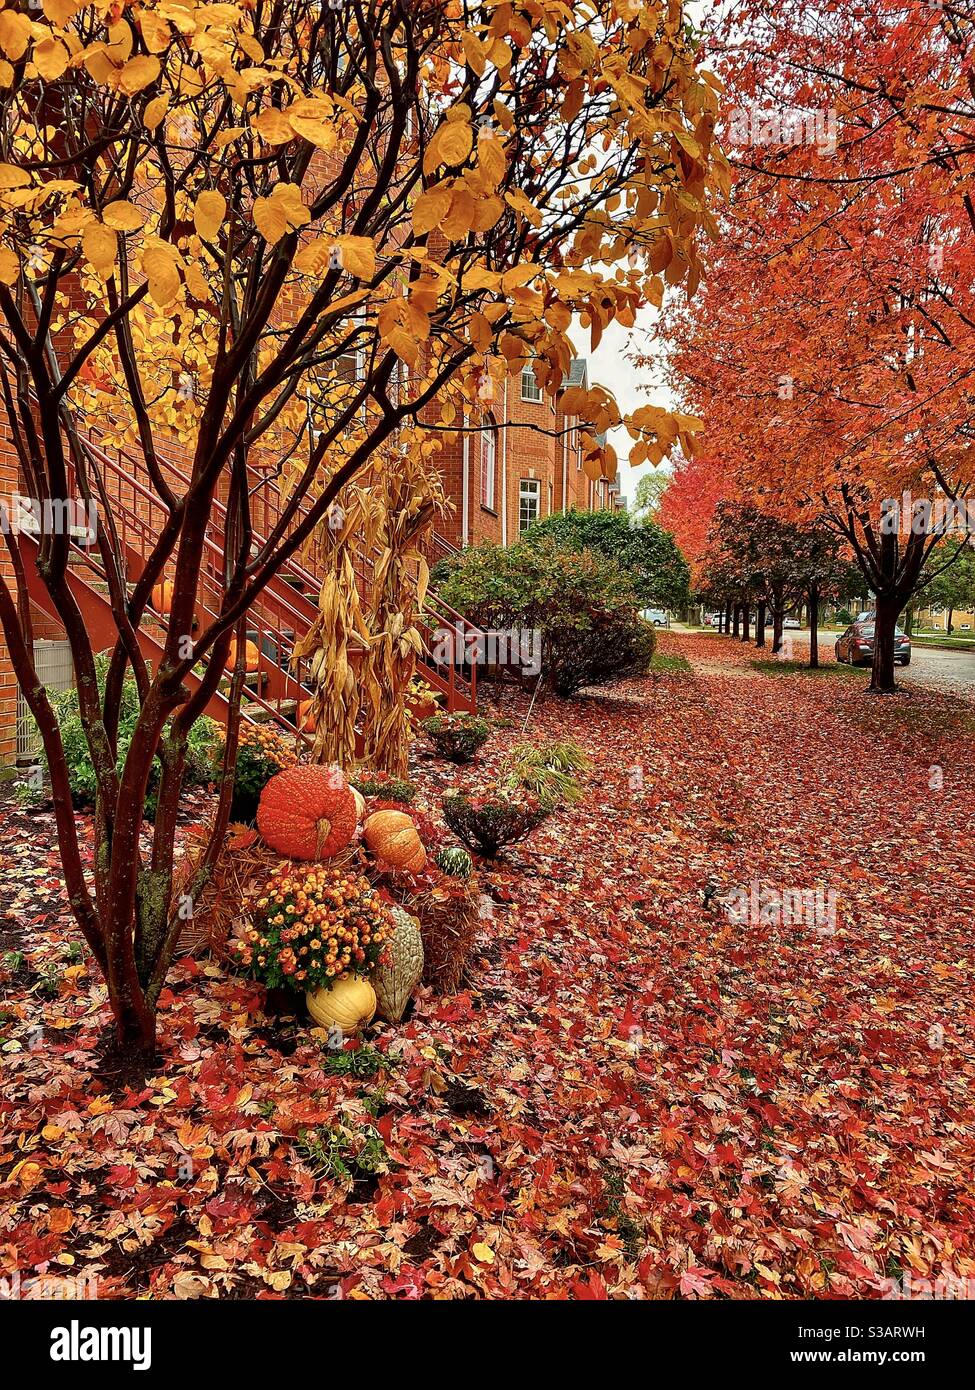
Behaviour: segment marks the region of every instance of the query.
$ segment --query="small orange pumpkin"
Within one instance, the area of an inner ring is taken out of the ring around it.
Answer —
[[[171,607],[174,590],[173,582],[167,579],[157,581],[152,591],[151,600],[153,608],[160,614],[169,614]]]
[[[245,644],[245,670],[247,674],[255,674],[259,668],[259,652],[255,643],[249,640]],[[232,671],[236,665],[237,653],[237,641],[235,637],[231,641],[225,669]]]
[[[426,852],[412,819],[404,812],[386,810],[375,812],[365,820],[363,835],[366,846],[376,857],[391,867],[417,873],[423,869],[426,863]]]
[[[277,852],[289,858],[304,860],[319,860],[331,857],[343,850],[353,838],[357,824],[355,800],[342,773],[337,769],[314,764],[293,766],[278,773],[268,781],[261,792],[257,813],[257,826],[262,837]]]
[[[300,702],[297,713],[297,721],[300,729],[306,733],[314,733],[316,727],[316,723],[311,711],[313,703],[313,699],[309,698]]]

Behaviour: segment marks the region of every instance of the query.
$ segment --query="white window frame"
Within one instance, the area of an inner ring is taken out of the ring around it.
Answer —
[[[481,431],[481,506],[493,512],[497,509],[497,442],[495,429],[488,427]]]
[[[519,511],[518,515],[519,527],[519,534],[523,534],[532,524],[540,518],[541,498],[540,479],[523,478],[520,482],[519,489]],[[534,514],[526,523],[524,519],[524,509],[526,502],[534,500],[535,509]]]
[[[532,363],[528,363],[522,370],[521,377],[521,398],[522,402],[537,404],[541,403],[543,399],[543,393],[534,374],[534,367]]]

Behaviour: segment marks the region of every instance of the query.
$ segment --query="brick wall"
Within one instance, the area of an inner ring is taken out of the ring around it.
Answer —
[[[578,428],[574,417],[566,416],[558,401],[554,408],[549,400],[523,399],[521,373],[509,378],[492,408],[494,446],[493,489],[491,480],[489,425],[479,432],[472,428],[467,436],[468,472],[467,543],[514,543],[520,535],[522,483],[537,483],[537,514],[540,519],[565,509],[595,510],[610,504],[605,485],[593,485],[582,470]],[[445,490],[454,507],[438,529],[451,544],[460,548],[464,543],[464,509],[463,504],[464,442],[462,438],[446,446],[438,457]]]

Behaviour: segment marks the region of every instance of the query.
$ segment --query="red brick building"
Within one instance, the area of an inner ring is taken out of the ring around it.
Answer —
[[[563,412],[560,395],[554,403],[541,392],[530,365],[516,378],[507,378],[488,414],[489,423],[480,429],[468,425],[460,441],[442,456],[445,489],[454,509],[442,526],[443,539],[457,549],[487,541],[508,546],[534,521],[565,510],[597,510],[620,505],[618,487],[604,480],[594,484],[583,471],[578,419]],[[586,359],[574,359],[563,386],[589,386]]]

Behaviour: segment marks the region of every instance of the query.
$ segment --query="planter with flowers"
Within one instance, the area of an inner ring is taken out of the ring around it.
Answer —
[[[411,724],[417,724],[439,713],[439,694],[427,682],[415,677],[410,683],[407,691],[406,700],[407,711]]]
[[[355,871],[322,864],[300,865],[281,864],[257,899],[250,924],[245,926],[234,947],[238,962],[270,989],[285,988],[304,993],[311,1015],[320,1027],[338,1026],[346,1034],[371,1021],[377,1006],[376,993],[368,976],[379,966],[388,963],[387,951],[397,927],[390,905],[364,877]]]
[[[489,737],[491,727],[486,720],[470,713],[439,714],[424,720],[421,726],[426,737],[441,756],[456,763],[467,763],[471,761]]]
[[[240,725],[233,797],[230,816],[231,821],[246,824],[254,824],[261,792],[270,779],[279,772],[296,764],[296,754],[293,745],[275,728],[268,724],[246,724]],[[222,761],[222,747],[219,756]]]

